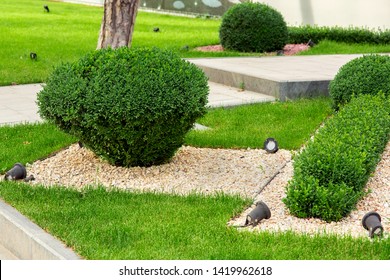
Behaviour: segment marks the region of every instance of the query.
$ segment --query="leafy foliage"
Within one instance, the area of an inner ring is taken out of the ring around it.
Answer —
[[[294,176],[287,186],[287,197],[283,200],[292,214],[302,218],[315,217],[328,221],[337,221],[349,214],[355,207],[360,198],[364,195],[364,187],[370,175],[374,171],[390,135],[390,102],[382,93],[375,96],[369,95],[363,95],[353,98],[350,103],[342,108],[333,118],[328,120],[325,125],[303,151],[294,158]]]
[[[314,43],[318,43],[323,40],[329,40],[338,42],[351,43],[358,43],[381,44],[390,44],[390,30],[380,31],[382,30],[375,31],[367,29],[355,27],[344,28],[335,26],[336,27],[322,27],[316,26],[306,25],[304,26],[292,27],[288,27],[289,43],[306,43],[311,39]]]
[[[386,55],[380,55],[376,54],[374,55],[368,55],[361,57],[355,59],[342,66],[335,77],[331,82],[329,88],[330,95],[333,100],[333,105],[335,109],[339,109],[339,107],[348,102],[353,95],[368,94],[376,94],[380,91],[383,91],[386,95],[390,94],[390,57]]]
[[[281,50],[285,45],[287,43],[288,35],[287,27],[282,15],[274,9],[264,4],[247,2],[235,5],[226,12],[223,17],[219,32],[220,39],[222,46],[226,49],[247,52],[263,52]]]
[[[174,52],[157,49],[120,48],[115,50],[107,49],[92,52],[73,64],[68,63],[58,66],[49,78],[46,86],[38,95],[38,103],[42,117],[53,122],[65,131],[79,138],[82,143],[113,164],[124,166],[146,166],[163,163],[169,160],[183,143],[185,134],[191,129],[196,119],[205,114],[208,91],[207,79],[202,71],[192,64],[181,59]]]

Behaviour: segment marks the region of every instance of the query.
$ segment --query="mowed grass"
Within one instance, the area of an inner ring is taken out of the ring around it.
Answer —
[[[196,195],[182,196],[152,193],[132,193],[113,190],[109,192],[101,188],[78,190],[68,189],[60,186],[51,188],[4,181],[0,183],[0,196],[40,226],[63,241],[85,259],[389,259],[389,239],[371,242],[368,238],[354,239],[348,237],[324,236],[312,237],[290,233],[251,233],[238,231],[225,225],[229,219],[242,211],[251,201],[238,197],[222,195],[210,196]],[[62,62],[73,61],[96,48],[103,8],[44,1],[22,0],[1,0],[0,20],[0,84],[43,82],[55,66]],[[298,149],[329,114],[329,100],[312,100],[311,106],[303,102],[298,106],[288,103],[263,104],[258,106],[210,111],[200,122],[213,128],[214,135],[206,136],[199,132],[190,133],[185,141],[197,146],[223,146],[228,148],[247,147],[261,147],[266,137],[275,137],[282,148]],[[194,46],[218,44],[218,20],[196,19],[140,12],[137,18],[132,47],[145,47],[154,46],[176,50],[182,57],[243,55],[236,53],[202,53],[193,51]],[[47,124],[0,127],[0,175],[12,167],[15,162],[27,163],[45,157],[77,140],[57,130],[54,126]],[[38,58],[35,62],[29,58],[30,52],[37,52]],[[45,13],[42,6],[48,2],[51,13]],[[153,27],[159,27],[161,32],[153,32]],[[308,127],[302,129],[298,128],[303,125]]]
[[[17,162],[24,164],[33,162],[65,147],[76,141],[73,137],[61,131],[54,126],[46,123],[41,124],[21,124],[10,126],[0,126],[0,175],[11,168]]]
[[[1,0],[0,19],[0,85],[19,84],[45,82],[48,76],[56,66],[63,62],[73,62],[88,52],[96,49],[103,12],[103,7],[48,1],[30,0]],[[184,58],[197,57],[257,56],[264,55],[256,53],[243,53],[227,51],[221,52],[201,52],[194,49],[199,46],[219,44],[219,27],[222,20],[218,19],[193,18],[147,12],[140,10],[137,16],[133,38],[132,47],[156,47],[172,49]],[[366,53],[390,52],[390,46],[359,44],[348,44],[325,41],[318,44],[303,55],[326,54]],[[50,13],[44,12],[43,4],[49,4]],[[37,53],[37,59],[33,61],[30,57],[30,53]],[[153,32],[154,27],[159,27],[160,32]]]
[[[0,85],[18,84],[44,82],[55,66],[63,62],[75,61],[88,52],[96,49],[104,8],[91,6],[57,2],[26,0],[1,0],[0,19]],[[221,20],[182,17],[139,11],[136,21],[132,47],[156,47],[172,49],[188,57],[207,55],[199,52],[192,52],[192,47],[205,45],[218,44],[218,30]],[[33,61],[30,57],[30,53],[37,53],[37,59]],[[43,4],[48,4],[50,12],[44,12]],[[153,27],[159,27],[161,32],[153,32]],[[185,46],[190,48],[186,50]]]
[[[139,259],[173,259],[198,260],[227,259],[231,260],[250,259],[284,260],[327,259],[335,260],[356,259],[388,259],[390,252],[390,239],[372,242],[367,238],[363,239],[343,238],[332,236],[319,236],[313,237],[290,233],[276,234],[265,232],[257,233],[241,232],[226,225],[227,221],[246,207],[251,202],[242,198],[222,195],[210,196],[194,195],[184,196],[150,193],[135,193],[113,190],[108,192],[103,188],[87,189],[80,191],[58,187],[54,188],[35,187],[11,182],[1,182],[0,195],[7,201],[47,231],[61,239],[85,259]]]
[[[390,45],[385,45],[363,44],[351,44],[326,40],[325,40],[318,43],[318,44],[306,51],[299,53],[301,55],[314,55],[337,54],[357,54],[378,53],[390,53]]]
[[[0,12],[0,39],[1,43],[0,62],[0,85],[7,85],[13,83],[31,83],[44,81],[51,70],[62,61],[72,61],[77,59],[86,52],[96,48],[99,25],[102,9],[100,8],[49,2],[50,13],[44,12],[43,5],[47,3],[43,1],[23,0],[2,0]],[[37,60],[31,60],[30,52],[37,53]]]
[[[285,149],[294,150],[300,148],[310,137],[319,126],[332,112],[330,98],[316,98],[284,102],[264,103],[236,107],[211,109],[204,117],[198,120],[199,123],[210,128],[209,130],[195,130],[190,132],[186,137],[186,143],[192,146],[222,148],[262,148],[265,140],[270,137],[275,138],[280,148]]]

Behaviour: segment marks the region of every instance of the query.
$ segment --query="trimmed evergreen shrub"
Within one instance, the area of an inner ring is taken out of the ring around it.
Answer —
[[[115,49],[104,49],[92,52],[74,63],[63,64],[56,68],[49,78],[45,87],[38,95],[38,103],[41,116],[57,125],[65,131],[79,138],[84,145],[113,164],[123,166],[147,166],[166,163],[183,143],[185,134],[193,127],[195,120],[205,114],[208,92],[207,78],[201,70],[194,65],[182,59],[172,52],[155,49],[123,48]]]
[[[370,175],[374,170],[389,139],[390,133],[390,101],[383,94],[373,95],[363,95],[354,98],[333,117],[327,121],[324,127],[319,130],[315,137],[302,152],[294,157],[294,175],[286,189],[287,196],[283,200],[292,215],[302,218],[314,217],[329,221],[338,221],[350,213],[364,194],[364,188]]]
[[[244,52],[264,52],[280,50],[284,47],[288,39],[288,35],[287,26],[282,16],[279,12],[267,5],[259,3],[254,3],[246,2],[232,6],[223,16],[219,32],[220,42],[225,49],[234,50]]]
[[[382,31],[381,30],[375,31],[367,29],[355,27],[344,28],[342,27],[321,27],[317,26],[305,25],[306,26],[292,27],[288,27],[289,43],[296,44],[302,43],[306,43],[311,39],[314,43],[318,43],[323,40],[329,40],[338,42],[351,43],[355,43],[380,44],[390,44],[390,30],[386,30]]]
[[[330,83],[329,88],[329,92],[333,102],[333,107],[337,110],[341,106],[349,101],[353,95],[368,94],[375,94],[381,91],[386,95],[390,94],[390,56],[386,55],[367,55],[352,60],[340,68],[336,76]]]

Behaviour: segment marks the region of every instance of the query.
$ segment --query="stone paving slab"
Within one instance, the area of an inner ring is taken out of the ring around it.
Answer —
[[[18,260],[18,258],[7,249],[1,244],[0,245],[0,260]]]
[[[274,97],[256,92],[241,89],[212,82],[209,82],[210,91],[209,98],[208,107],[223,107],[236,106],[245,104],[249,104],[267,102],[275,101]]]
[[[0,88],[0,124],[11,124],[27,122],[39,122],[41,119],[38,113],[38,107],[36,103],[36,95],[42,88],[42,84],[32,84],[28,85],[6,86]],[[274,97],[254,92],[222,85],[210,82],[209,84],[210,90],[208,106],[211,107],[224,107],[263,102],[275,101]]]
[[[81,258],[73,252],[70,248],[68,248],[61,242],[46,232],[34,223],[29,220],[14,208],[5,203],[4,201],[0,200],[0,246],[0,258],[5,259],[40,260],[78,260]]]
[[[189,61],[201,68],[209,78],[213,82],[239,88],[244,85],[247,90],[272,96],[283,101],[303,97],[312,97],[320,95],[328,95],[328,87],[329,83],[337,73],[340,67],[353,59],[362,56],[357,54],[355,55],[329,55],[307,56],[279,56],[257,57],[217,58],[208,58],[190,59]]]
[[[41,120],[38,114],[38,107],[36,103],[36,95],[43,87],[39,84],[30,84],[24,85],[10,86],[0,87],[0,124],[10,124],[24,122],[35,122]]]

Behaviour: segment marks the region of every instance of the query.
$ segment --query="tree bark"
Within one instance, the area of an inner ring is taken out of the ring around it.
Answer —
[[[104,11],[97,48],[98,49],[110,47],[115,49],[124,46],[131,46],[132,37],[137,13],[139,5],[139,0],[105,0],[104,7]]]

